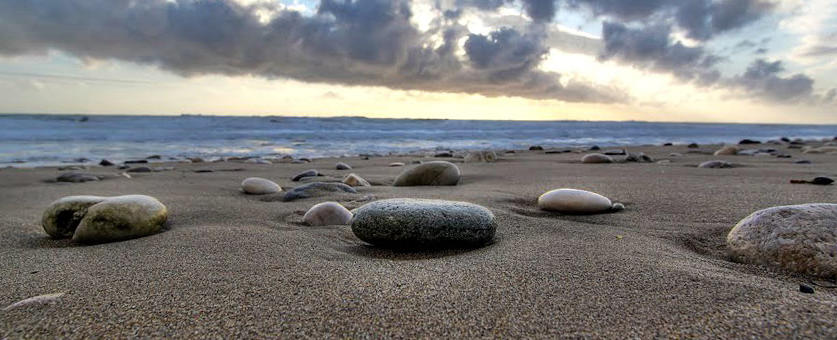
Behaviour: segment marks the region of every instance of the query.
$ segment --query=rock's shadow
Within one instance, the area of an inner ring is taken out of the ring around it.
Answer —
[[[477,251],[487,251],[500,241],[496,239],[490,243],[480,246],[458,246],[414,247],[402,247],[398,248],[382,247],[375,246],[357,239],[357,245],[349,245],[339,249],[351,255],[361,256],[376,259],[383,259],[401,261],[424,260],[441,258],[460,255],[465,253]]]

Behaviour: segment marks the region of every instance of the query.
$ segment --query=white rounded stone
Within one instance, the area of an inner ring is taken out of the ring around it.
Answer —
[[[324,202],[315,205],[306,212],[303,218],[305,223],[311,226],[342,225],[349,225],[353,216],[351,212],[337,202]]]
[[[728,234],[727,243],[730,254],[736,260],[742,262],[776,266],[799,273],[831,278],[837,278],[837,204],[816,203],[774,207],[758,211],[741,220]]]
[[[263,178],[256,177],[252,177],[244,180],[241,184],[241,188],[246,194],[257,195],[273,194],[282,191],[281,187],[274,182]]]
[[[726,155],[737,155],[739,150],[738,147],[734,146],[725,146],[715,152],[714,154],[715,156]]]
[[[538,207],[543,210],[570,213],[593,213],[610,211],[613,205],[610,199],[599,194],[587,191],[574,189],[556,189],[545,193],[538,198]]]
[[[365,186],[372,186],[369,182],[358,175],[353,173],[352,173],[348,175],[342,180],[343,183],[352,187]]]

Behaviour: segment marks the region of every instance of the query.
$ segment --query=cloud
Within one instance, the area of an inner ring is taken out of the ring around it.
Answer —
[[[708,52],[701,47],[689,47],[678,41],[674,41],[671,37],[671,28],[663,25],[638,28],[630,28],[621,23],[603,22],[603,29],[604,48],[600,55],[602,60],[616,59],[641,68],[670,73],[686,81],[696,80],[704,84],[711,84],[718,80],[720,73],[713,67],[721,58]]]
[[[542,41],[547,35],[513,30],[499,30],[487,36],[472,35],[455,20],[459,16],[452,12],[446,20],[436,20],[429,31],[419,31],[412,22],[411,2],[407,0],[322,0],[315,14],[306,16],[272,2],[256,1],[246,4],[233,0],[45,0],[39,1],[7,0],[0,3],[0,55],[27,55],[59,50],[83,59],[112,59],[157,66],[183,76],[210,74],[262,76],[268,78],[285,77],[304,81],[350,85],[383,86],[390,88],[480,94],[488,96],[518,96],[530,98],[601,102],[624,100],[625,95],[618,90],[596,86],[580,81],[562,82],[559,74],[540,71],[538,67],[543,51]],[[527,1],[527,9],[535,19],[549,17],[545,13],[555,11],[544,1]],[[458,41],[466,36],[472,48],[463,59]],[[472,1],[467,1],[486,8],[503,1]],[[508,54],[507,47],[521,54]]]
[[[802,74],[795,74],[789,77],[782,77],[778,75],[784,71],[784,67],[781,61],[769,62],[763,59],[757,59],[752,63],[743,74],[730,80],[733,85],[738,86],[744,89],[749,93],[771,101],[780,102],[788,102],[806,100],[812,98],[814,80],[807,76]],[[826,97],[834,94],[828,93]]]

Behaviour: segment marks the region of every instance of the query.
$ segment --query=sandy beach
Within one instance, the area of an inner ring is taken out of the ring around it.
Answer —
[[[829,338],[837,335],[837,290],[815,286],[816,294],[801,294],[798,287],[812,278],[762,266],[736,263],[727,258],[725,236],[738,221],[757,210],[779,205],[837,201],[835,186],[789,184],[789,180],[822,176],[837,177],[837,155],[803,154],[797,149],[771,145],[794,157],[712,156],[718,145],[706,145],[694,150],[680,145],[629,148],[671,163],[581,164],[582,153],[548,154],[542,151],[503,152],[496,163],[456,163],[463,173],[460,185],[445,187],[394,187],[390,185],[404,167],[389,167],[388,163],[434,159],[417,157],[327,158],[304,164],[249,164],[241,162],[167,164],[175,169],[85,183],[50,183],[61,172],[54,168],[0,169],[0,307],[40,294],[67,293],[52,303],[0,311],[0,338],[232,338],[289,337],[338,338],[524,337],[617,338]],[[351,209],[375,200],[404,197],[465,201],[485,206],[495,214],[498,227],[494,243],[477,249],[394,251],[368,245],[354,236],[349,226],[310,227],[302,224],[302,214],[316,202],[337,201]],[[84,246],[49,238],[40,225],[41,215],[48,204],[67,195],[119,195],[138,194],[154,196],[169,208],[168,227],[162,233],[127,241]],[[290,177],[309,168],[339,178],[353,171],[374,184],[355,193],[283,202],[272,196],[248,196],[239,191],[242,179],[255,176],[273,180],[287,190],[301,184]],[[625,211],[596,215],[566,215],[541,211],[535,203],[540,194],[559,187],[594,191],[626,205]],[[701,169],[695,165],[716,158],[739,165],[730,169]],[[94,166],[88,172],[118,175],[119,169]],[[352,165],[352,171],[333,170],[338,160]],[[800,159],[812,160],[812,164],[793,164]]]

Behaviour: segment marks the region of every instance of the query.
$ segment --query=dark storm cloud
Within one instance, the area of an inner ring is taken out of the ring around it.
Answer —
[[[603,29],[604,48],[600,56],[602,60],[615,59],[642,68],[671,73],[685,80],[696,80],[704,84],[711,84],[718,80],[720,74],[713,66],[719,61],[720,57],[710,54],[701,47],[688,47],[677,41],[673,41],[670,36],[671,30],[668,26],[653,26],[641,28],[630,28],[621,23],[603,22]]]
[[[781,77],[779,74],[783,72],[784,68],[781,61],[768,62],[762,59],[758,59],[752,63],[742,75],[736,77],[731,80],[733,84],[741,87],[750,93],[771,101],[782,102],[796,101],[810,99],[812,96],[814,81],[808,76],[801,74],[796,74],[789,77]]]
[[[231,0],[145,0],[0,0],[0,54],[13,55],[44,53],[51,50],[59,50],[82,58],[113,59],[158,66],[184,76],[205,74],[252,75],[270,78],[285,77],[306,81],[434,91],[474,93],[490,96],[519,96],[531,98],[576,101],[608,102],[625,99],[621,92],[574,82],[562,85],[559,74],[540,71],[537,67],[543,55],[542,36],[505,29],[486,36],[469,35],[465,28],[455,22],[458,16],[454,11],[444,20],[436,20],[430,32],[420,32],[411,24],[410,0],[322,0],[315,16],[304,16],[295,11],[279,10],[275,4],[243,5]],[[467,36],[472,46],[465,60],[457,56],[457,40]],[[271,10],[275,15],[266,22],[260,21],[259,12]],[[503,1],[472,1],[467,2],[489,7]],[[437,43],[430,39],[430,34],[440,33],[444,41]],[[531,0],[532,6],[548,6]]]

